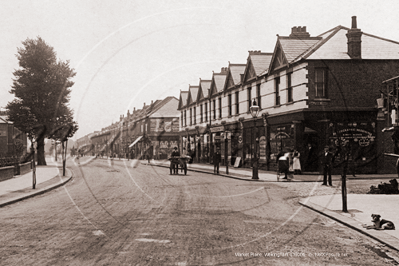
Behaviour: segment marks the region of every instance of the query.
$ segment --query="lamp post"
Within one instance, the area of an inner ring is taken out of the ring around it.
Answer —
[[[254,120],[255,139],[254,151],[253,164],[253,170],[252,179],[259,179],[258,172],[258,164],[257,151],[257,147],[259,139],[257,138],[257,134],[256,119],[258,115],[260,109],[255,100],[254,99],[252,106],[251,105],[250,110],[252,117],[254,118],[253,122]]]
[[[32,189],[35,189],[36,187],[36,163],[35,156],[36,142],[31,137],[31,145],[32,161]]]

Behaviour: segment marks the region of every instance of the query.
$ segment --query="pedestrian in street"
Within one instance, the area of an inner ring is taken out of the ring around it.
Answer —
[[[288,165],[289,166],[288,169],[288,178],[292,179],[294,175],[293,160],[293,154],[294,150],[290,150],[284,155],[287,157]]]
[[[177,174],[178,172],[178,160],[180,156],[180,152],[179,152],[177,147],[174,147],[174,152],[173,150],[171,156],[172,158],[171,163],[171,167],[174,174]]]
[[[320,155],[321,161],[321,163],[323,171],[323,184],[321,185],[326,185],[327,187],[327,175],[328,177],[328,185],[332,186],[332,180],[331,176],[332,168],[334,160],[334,156],[329,147],[330,146],[325,146],[324,150],[321,156]]]
[[[187,151],[185,147],[183,147],[182,154],[183,157],[187,157],[188,156]]]
[[[281,151],[277,157],[278,165],[278,175],[280,175],[284,173],[284,178],[281,179],[287,179],[288,175],[289,167],[289,163],[287,153],[283,153]]]
[[[219,166],[221,159],[221,155],[219,149],[217,149],[213,156],[214,169],[214,173],[217,174],[219,174]]]
[[[293,166],[294,174],[301,174],[301,170],[300,157],[300,153],[296,150],[294,150],[293,155]]]

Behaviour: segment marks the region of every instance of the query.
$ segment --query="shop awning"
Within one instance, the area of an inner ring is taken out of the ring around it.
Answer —
[[[318,132],[308,127],[305,127],[304,132],[305,133],[316,133]]]
[[[141,140],[142,136],[139,136],[134,142],[129,145],[129,148],[133,147],[137,142]]]

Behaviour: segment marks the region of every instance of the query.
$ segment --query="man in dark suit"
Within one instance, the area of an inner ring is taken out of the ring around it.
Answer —
[[[330,150],[329,146],[325,146],[324,151],[321,156],[321,163],[323,170],[323,184],[321,185],[327,185],[327,174],[328,176],[328,183],[331,187],[332,186],[332,182],[331,175],[332,167],[334,159],[334,155],[333,154]]]
[[[219,174],[219,166],[221,159],[221,155],[219,149],[217,149],[213,156],[214,169],[214,173],[217,174]]]

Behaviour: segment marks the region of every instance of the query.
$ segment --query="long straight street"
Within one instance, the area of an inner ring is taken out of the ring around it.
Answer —
[[[318,265],[326,264],[347,265],[397,265],[392,259],[397,253],[360,234],[298,204],[298,200],[313,189],[314,183],[276,183],[254,182],[232,179],[220,176],[190,172],[186,175],[169,175],[169,169],[140,164],[136,169],[130,166],[131,161],[115,161],[111,164],[108,160],[98,159],[84,166],[70,166],[75,178],[65,186],[34,198],[1,208],[0,265],[291,265],[295,264]]]

